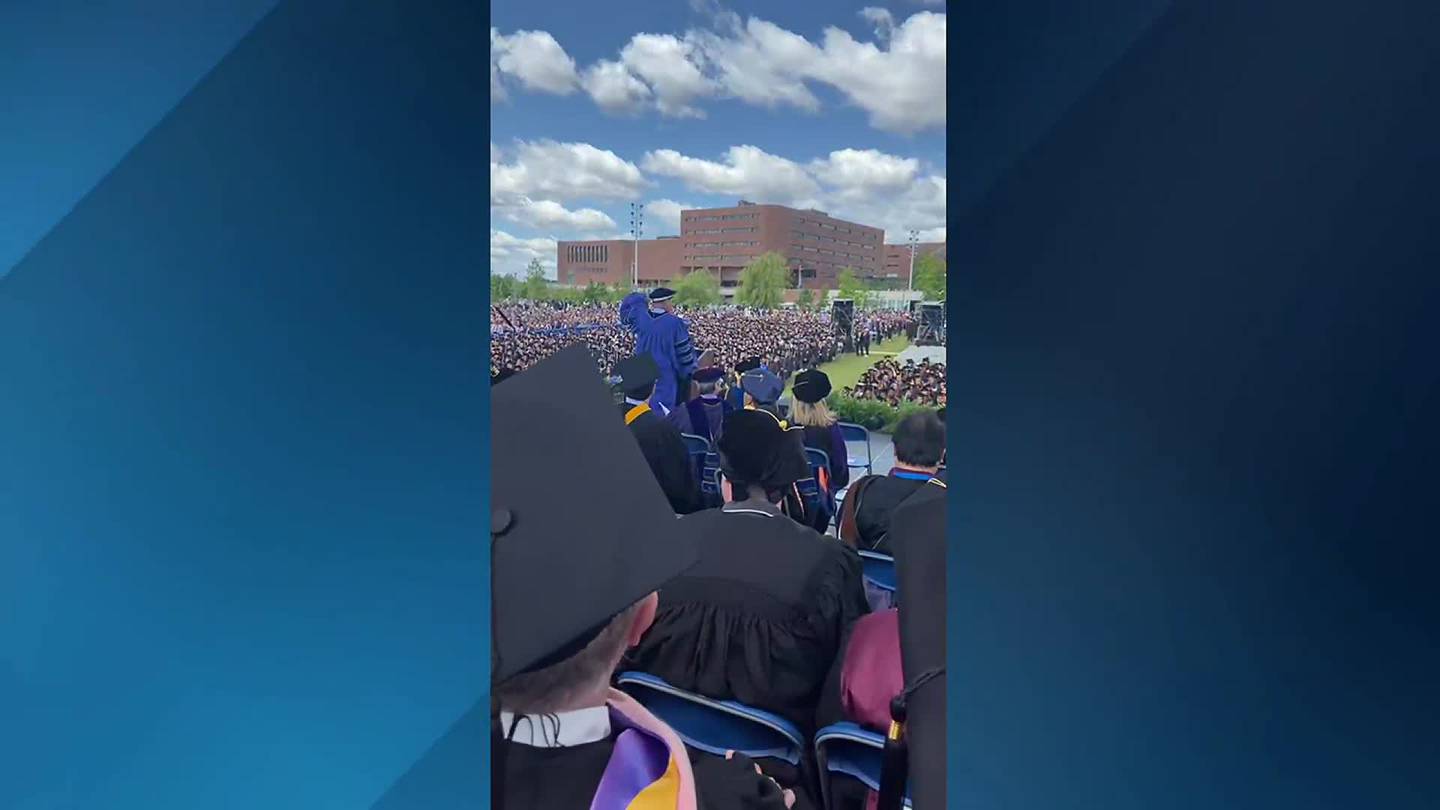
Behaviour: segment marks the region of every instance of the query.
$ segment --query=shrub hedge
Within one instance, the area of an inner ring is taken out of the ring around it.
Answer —
[[[834,394],[826,400],[830,408],[841,421],[857,424],[873,431],[892,433],[899,421],[910,414],[922,411],[932,411],[935,409],[910,401],[902,402],[899,407],[893,407],[883,402],[865,399],[857,399],[840,394]]]

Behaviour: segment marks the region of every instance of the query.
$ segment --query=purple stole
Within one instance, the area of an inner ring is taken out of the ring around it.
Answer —
[[[685,746],[676,734],[629,696],[612,689],[608,701],[613,729],[619,729],[611,757],[591,803],[592,810],[697,810],[693,776]]]

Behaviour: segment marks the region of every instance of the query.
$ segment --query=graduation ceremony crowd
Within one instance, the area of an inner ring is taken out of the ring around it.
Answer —
[[[927,410],[906,416],[894,433],[896,465],[889,474],[849,476],[842,438],[824,401],[832,387],[823,372],[805,367],[795,375],[792,410],[780,413],[781,378],[758,357],[696,351],[664,288],[622,304],[622,324],[633,333],[637,350],[611,364],[621,402],[604,382],[589,346],[570,345],[521,368],[503,367],[492,378],[492,505],[494,653],[492,688],[492,806],[516,808],[822,808],[822,778],[828,786],[829,808],[876,807],[877,794],[856,779],[819,773],[809,744],[797,762],[691,749],[661,717],[611,682],[618,672],[644,672],[686,692],[774,713],[811,739],[817,729],[846,720],[883,734],[891,727],[892,698],[908,706],[909,719],[894,745],[909,748],[909,797],[921,810],[944,807],[945,426],[942,413]],[[859,550],[892,554],[900,584],[893,592],[866,585]],[[554,459],[566,459],[565,480],[577,482],[556,505]],[[693,456],[680,434],[704,437],[712,452]],[[707,461],[718,467],[717,486],[701,487]],[[826,450],[829,466],[815,466],[805,447]]]
[[[718,307],[680,312],[688,324],[695,345],[711,351],[714,364],[730,369],[753,356],[783,379],[797,371],[835,359],[845,346],[827,314],[797,309],[761,311],[735,307]],[[521,302],[497,305],[491,308],[491,370],[527,368],[566,346],[579,342],[587,345],[596,356],[603,372],[611,375],[614,365],[635,352],[635,333],[618,321],[614,305],[582,305],[542,302]],[[875,312],[856,317],[856,353],[868,353],[870,345],[912,329],[910,317],[904,312]]]
[[[878,361],[864,372],[855,386],[846,388],[845,393],[853,398],[882,401],[894,407],[905,401],[917,402],[932,407],[944,407],[947,401],[946,382],[946,365],[942,363],[932,363],[926,358],[917,363],[910,359],[904,362],[886,358]]]

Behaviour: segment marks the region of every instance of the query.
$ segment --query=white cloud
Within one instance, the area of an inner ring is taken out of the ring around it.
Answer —
[[[731,35],[708,32],[691,32],[687,36],[705,56],[707,66],[716,74],[717,85],[728,95],[754,105],[770,108],[786,105],[810,112],[819,111],[821,104],[805,83],[808,68],[820,58],[819,50],[805,38],[766,21],[753,18]]]
[[[639,168],[610,151],[601,149],[587,143],[565,143],[544,140],[532,142],[517,142],[512,162],[497,160],[493,149],[490,169],[491,205],[518,204],[522,198],[549,199],[565,202],[581,199],[636,199],[646,184]]]
[[[754,200],[804,206],[811,201],[818,190],[816,182],[801,165],[787,159],[772,155],[754,146],[743,145],[731,147],[720,162],[686,156],[674,150],[664,149],[647,153],[642,163],[646,171],[680,180],[697,192],[740,196]]]
[[[863,195],[884,191],[902,189],[915,181],[920,167],[919,161],[912,158],[902,158],[871,149],[863,150],[844,149],[831,152],[826,159],[812,161],[810,168],[813,174],[828,185],[842,189],[848,194]]]
[[[621,61],[628,70],[648,85],[655,96],[657,108],[663,116],[704,118],[704,112],[691,105],[692,101],[711,93],[714,85],[701,72],[695,46],[672,35],[664,34],[636,34],[620,53]]]
[[[804,164],[749,146],[731,147],[720,161],[688,156],[674,150],[657,150],[646,155],[642,163],[647,172],[677,179],[693,191],[746,198],[755,202],[784,204],[802,208],[817,208],[839,218],[883,228],[889,241],[902,242],[910,228],[920,229],[922,241],[944,241],[946,214],[946,180],[942,173],[924,173],[920,161],[873,150],[842,149]],[[648,206],[657,211],[658,202]]]
[[[658,199],[646,203],[645,210],[647,218],[659,223],[663,227],[656,231],[656,235],[678,235],[680,230],[681,214],[682,210],[691,210],[700,207],[668,199]]]
[[[498,207],[494,210],[511,222],[537,229],[564,229],[591,232],[614,228],[616,224],[612,218],[601,211],[591,208],[571,210],[552,200],[535,200],[525,199],[516,204]]]
[[[504,89],[496,73],[513,77],[529,90],[565,95],[574,91],[580,82],[574,61],[548,31],[519,31],[509,37],[499,34],[498,29],[491,29],[492,76],[491,81],[492,101],[496,96],[497,87],[504,98]]]
[[[718,98],[731,98],[766,108],[789,107],[814,113],[822,107],[812,85],[827,85],[868,114],[873,127],[903,134],[944,126],[946,118],[946,14],[921,10],[898,24],[889,10],[867,6],[859,14],[876,26],[873,41],[860,41],[839,27],[827,28],[818,42],[759,18],[742,19],[713,0],[692,0],[692,8],[706,17],[709,26],[682,34],[638,33],[623,46],[617,60],[599,60],[578,75],[574,63],[547,32],[520,32],[508,38],[492,31],[492,54],[499,49],[498,70],[537,90],[566,93],[581,85],[599,107],[610,112],[633,112],[651,106],[667,117],[704,118],[703,101]],[[492,67],[492,100],[505,93]]]
[[[946,120],[946,15],[920,11],[894,29],[884,50],[873,43],[856,41],[849,33],[837,28],[828,28],[824,34],[823,56],[811,69],[812,76],[833,86],[857,106],[869,112],[872,125],[879,129],[901,133],[910,133],[933,127],[943,127]]]
[[[514,236],[504,231],[492,228],[490,234],[490,248],[491,272],[523,276],[531,260],[538,259],[549,277],[555,277],[557,243],[555,239],[546,237],[524,238]]]
[[[894,20],[890,11],[884,8],[876,7],[865,7],[858,13],[862,18],[875,25],[875,34],[878,39],[887,39],[894,27]]]
[[[582,80],[582,86],[599,107],[611,113],[626,113],[638,111],[651,97],[650,87],[633,75],[622,62],[602,60],[587,69]]]

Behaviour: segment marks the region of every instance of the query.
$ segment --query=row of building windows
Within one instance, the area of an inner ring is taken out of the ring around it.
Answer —
[[[873,251],[876,247],[872,244],[865,244],[858,242],[853,242],[829,236],[811,234],[800,231],[792,231],[792,235],[795,239],[832,243],[859,248],[869,251]]]
[[[753,213],[748,214],[705,215],[692,216],[684,218],[688,221],[728,221],[751,220],[757,219],[758,215]]]
[[[567,249],[567,259],[572,262],[598,262],[603,263],[608,261],[608,245],[569,245]]]
[[[686,232],[686,235],[693,234],[712,234],[735,233],[752,233],[756,231],[756,227],[752,226],[746,227],[731,227],[700,229],[694,229]]]
[[[712,255],[687,255],[682,258],[687,261],[706,262],[717,262],[732,261],[746,263],[752,261],[757,257],[749,255],[731,255],[716,254]]]
[[[805,245],[791,245],[791,251],[799,251],[821,255],[829,255],[864,262],[871,260],[873,257],[836,250]]]
[[[691,243],[691,247],[752,247],[760,244],[756,241],[733,241],[725,242],[711,241],[709,242],[697,242]]]
[[[850,227],[817,220],[809,220],[797,217],[794,221],[800,225],[813,225],[825,230],[835,231],[840,233],[851,234],[857,234],[862,238],[872,242],[878,241],[878,237],[874,234],[861,230],[852,229]]]

